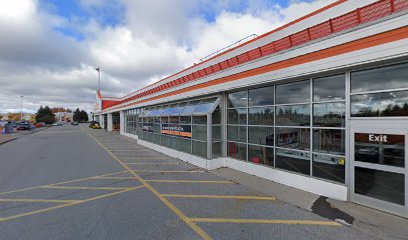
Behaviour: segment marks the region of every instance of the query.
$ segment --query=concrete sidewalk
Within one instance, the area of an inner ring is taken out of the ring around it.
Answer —
[[[356,229],[373,237],[372,239],[397,240],[408,239],[408,219],[403,218],[374,209],[370,208],[350,202],[339,201],[331,199],[297,189],[261,178],[252,175],[227,168],[222,168],[211,171],[211,173],[237,183],[264,194],[271,195],[282,201],[314,213],[321,216],[338,222]]]

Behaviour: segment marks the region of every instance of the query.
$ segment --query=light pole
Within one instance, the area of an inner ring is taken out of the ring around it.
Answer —
[[[101,68],[102,67],[98,67],[94,69],[97,71],[98,71],[98,92],[100,92],[101,88],[100,76]]]
[[[25,96],[22,95],[20,96],[21,100],[21,106],[20,117],[20,121],[22,121],[23,113],[23,97]]]

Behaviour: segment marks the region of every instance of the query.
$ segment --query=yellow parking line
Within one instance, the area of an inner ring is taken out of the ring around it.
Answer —
[[[57,189],[67,189],[90,190],[128,190],[132,188],[128,188],[110,187],[83,187],[77,186],[79,187],[73,186],[44,186],[40,188]]]
[[[132,165],[179,165],[179,163],[126,163],[126,162],[123,164]]]
[[[23,217],[46,212],[70,206],[72,206],[92,201],[100,199],[109,197],[123,193],[141,188],[146,187],[144,186],[140,186],[133,188],[124,190],[111,193],[102,195],[87,199],[83,200],[79,200],[75,202],[65,204],[48,208],[38,210],[20,214],[14,215],[9,217],[1,218],[0,217],[0,222],[12,220]]]
[[[190,221],[195,222],[219,223],[237,223],[258,224],[278,224],[299,225],[319,225],[332,226],[339,227],[343,225],[333,221],[324,221],[302,220],[280,220],[258,219],[233,219],[213,218],[189,218]]]
[[[41,203],[68,203],[77,202],[80,200],[69,200],[51,199],[0,199],[0,202],[24,202]]]
[[[204,173],[207,171],[197,170],[193,170],[189,171],[185,170],[131,170],[134,172],[149,172],[166,173]]]
[[[50,184],[47,186],[51,186],[64,184],[69,183],[82,181],[94,179],[94,178],[99,177],[110,176],[127,172],[129,171],[121,171],[119,172],[112,173],[96,176],[84,178],[69,181],[54,183],[55,184]],[[0,192],[0,195],[3,195],[13,193],[26,191],[36,189],[43,187],[44,186],[34,186],[36,187],[31,187],[27,188],[14,190],[6,192]]]
[[[255,196],[243,196],[223,195],[192,195],[172,194],[164,194],[162,195],[166,197],[177,198],[200,198],[219,199],[239,199],[258,200],[277,200],[273,197],[269,197]]]
[[[56,183],[47,185],[45,186],[53,186],[65,184],[70,183],[82,181],[89,180],[91,180],[101,177],[113,176],[119,174],[129,172],[127,171],[119,171],[121,172],[117,172],[101,175],[90,177],[78,179],[69,181],[61,182]]]
[[[134,179],[139,180],[135,177],[96,177],[93,179],[104,179],[119,180],[133,180],[131,179],[136,180]]]
[[[139,181],[161,201],[171,210],[204,240],[211,240],[212,238],[196,224],[188,220],[187,216],[181,211],[173,204],[164,197],[153,187],[145,180],[140,177],[139,175],[134,172],[131,172]],[[131,169],[125,164],[121,160],[102,144],[98,141],[96,137],[93,136],[82,128],[81,128],[86,134],[97,142],[103,149],[110,154],[112,158],[116,160],[121,166],[129,171],[131,171]]]
[[[145,180],[146,182],[150,182],[167,183],[201,183],[218,184],[233,184],[233,182],[229,181],[216,181],[208,180],[210,181],[204,180]]]

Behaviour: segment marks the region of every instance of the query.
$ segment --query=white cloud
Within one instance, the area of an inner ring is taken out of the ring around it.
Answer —
[[[253,33],[260,35],[298,17],[334,1],[335,0],[322,0],[308,3],[296,1],[287,8],[283,8],[266,0],[227,0],[214,2],[207,0],[194,1],[186,0],[112,0],[108,1],[94,0],[88,1],[80,0],[81,6],[92,14],[94,9],[102,9],[106,7],[124,7],[125,11],[119,23],[107,27],[101,23],[100,16],[93,16],[85,22],[79,16],[68,19],[58,16],[52,11],[40,7],[38,0],[15,0],[0,2],[0,112],[12,109],[19,109],[18,97],[22,95],[26,96],[26,109],[33,111],[41,104],[46,105],[68,107],[82,107],[91,111],[97,83],[97,74],[93,67],[102,66],[102,84],[103,96],[122,96],[189,66],[203,57],[240,39]],[[70,28],[81,33],[86,38],[79,40],[65,35],[56,29]],[[214,13],[214,19],[209,20],[201,11],[205,8]],[[237,10],[238,2],[245,2],[245,8]]]

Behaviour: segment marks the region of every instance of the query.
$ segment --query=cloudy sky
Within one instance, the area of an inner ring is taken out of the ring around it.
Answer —
[[[101,65],[102,92],[104,96],[120,97],[191,65],[203,57],[251,34],[262,34],[334,1],[334,0],[154,0],[3,0],[0,4],[0,112],[20,112],[20,95],[24,96],[23,106],[25,112],[35,112],[40,105],[48,105],[54,107],[82,108],[92,111],[97,85],[97,73],[94,68]]]

